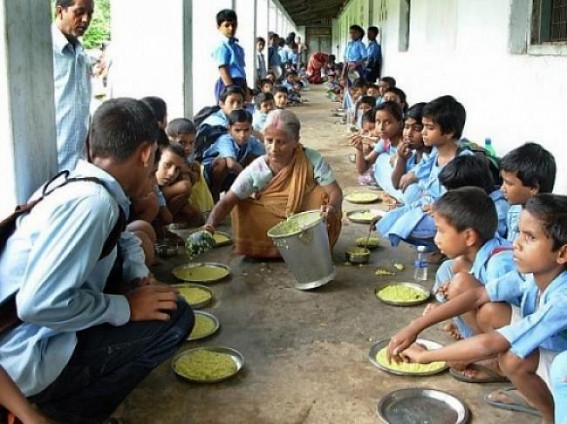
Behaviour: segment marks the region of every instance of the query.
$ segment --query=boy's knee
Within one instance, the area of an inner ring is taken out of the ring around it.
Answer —
[[[509,305],[502,303],[488,302],[479,308],[476,316],[479,327],[485,332],[489,332],[502,327],[510,323],[511,311]]]
[[[522,358],[516,355],[509,350],[498,355],[498,360],[500,369],[507,377],[529,373],[532,373],[536,371],[539,363],[539,352],[535,352],[525,358]]]
[[[192,185],[190,181],[186,180],[182,180],[175,183],[178,185],[178,189],[180,193],[180,195],[188,197],[191,193],[192,189]]]
[[[463,272],[459,272],[453,276],[449,285],[448,297],[451,298],[470,289],[478,286],[478,281],[468,273]]]

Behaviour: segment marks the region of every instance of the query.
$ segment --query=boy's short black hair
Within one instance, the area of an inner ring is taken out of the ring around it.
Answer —
[[[289,93],[288,89],[284,86],[280,85],[276,85],[273,90],[274,94],[280,92],[285,93],[287,96]]]
[[[376,111],[373,107],[372,109],[365,111],[362,116],[361,120],[361,124],[363,124],[367,122],[371,122],[374,123],[375,121],[375,115]]]
[[[160,128],[158,131],[157,143],[158,145],[158,150],[162,150],[170,144],[169,138],[164,130]]]
[[[368,85],[368,89],[369,89],[373,88],[371,89],[379,90],[379,86],[375,83],[369,83]]]
[[[141,99],[142,102],[149,106],[153,113],[156,122],[162,122],[165,118],[167,114],[167,106],[165,102],[162,98],[155,96],[148,96]]]
[[[286,78],[290,76],[296,76],[298,75],[297,71],[296,71],[292,69],[286,72]]]
[[[448,190],[452,190],[466,186],[471,186],[481,188],[487,194],[493,193],[495,185],[490,169],[489,164],[487,159],[479,155],[461,155],[456,157],[446,164],[439,174],[439,180],[444,187]]]
[[[563,246],[567,244],[567,196],[561,195],[556,195],[548,193],[541,193],[530,198],[523,209],[538,220],[541,224],[544,231],[553,241],[553,251],[556,251]]]
[[[426,104],[425,102],[418,102],[420,103],[416,103],[409,108],[406,112],[404,116],[404,120],[410,118],[414,119],[417,123],[422,124],[423,112],[423,110]]]
[[[515,173],[517,177],[525,187],[539,187],[539,193],[552,193],[556,176],[556,163],[553,155],[537,143],[529,142],[511,151],[502,158],[500,165],[501,170],[506,172]]]
[[[225,87],[221,92],[219,96],[219,101],[223,103],[225,102],[227,98],[231,95],[240,95],[244,101],[245,95],[244,91],[241,87],[232,85],[234,86]]]
[[[165,131],[169,137],[176,138],[181,135],[190,134],[188,135],[196,134],[197,130],[193,122],[186,118],[176,118],[168,123]]]
[[[176,155],[184,159],[185,159],[185,152],[184,148],[182,144],[175,142],[171,142],[173,143],[169,143],[166,147],[165,145],[162,150],[162,154],[166,151],[170,151]]]
[[[390,87],[396,87],[396,81],[394,77],[386,76],[382,77],[381,77],[379,81],[385,82]]]
[[[265,79],[261,79],[259,83],[260,87],[261,87],[266,84],[274,85],[274,82],[267,78],[263,78]]]
[[[255,96],[254,102],[256,107],[259,109],[261,105],[263,102],[272,101],[274,100],[274,97],[272,93],[268,92],[261,92]]]
[[[55,4],[56,8],[57,7],[67,8],[73,6],[76,0],[57,0]]]
[[[368,85],[367,81],[363,78],[359,78],[355,79],[352,85],[352,88],[366,88]]]
[[[403,122],[403,112],[401,107],[397,102],[391,101],[381,102],[378,106],[375,107],[375,113],[376,113],[381,110],[387,111],[389,113],[398,121]]]
[[[397,87],[388,87],[384,92],[384,94],[389,93],[393,93],[399,98],[401,102],[404,106],[402,107],[404,114],[407,110],[407,97],[405,92],[401,89]]]
[[[266,42],[265,39],[262,37],[257,37],[256,39],[256,43],[260,43],[260,42],[264,44],[265,46]]]
[[[219,26],[224,22],[238,22],[237,17],[237,15],[235,11],[231,9],[223,9],[217,13],[216,18],[217,26]]]
[[[453,133],[453,138],[459,140],[462,136],[462,134],[466,120],[466,112],[464,106],[453,97],[449,95],[445,95],[435,99],[425,105],[423,112],[423,117],[429,118],[441,127],[442,134]]]
[[[355,30],[359,32],[359,39],[361,39],[364,37],[365,33],[364,29],[360,26],[355,24],[356,25],[351,25],[349,28],[349,30]]]
[[[144,143],[155,143],[158,136],[158,126],[150,108],[142,101],[130,98],[115,98],[101,104],[94,114],[90,124],[89,138],[90,157],[113,158],[120,163],[131,157],[138,147]]]
[[[361,104],[365,104],[370,105],[373,109],[376,103],[376,99],[374,97],[370,96],[362,96],[358,102],[356,108],[358,109]]]
[[[367,28],[367,33],[373,33],[377,35],[379,32],[379,31],[378,27],[374,26],[371,26]]]
[[[237,123],[239,123],[246,122],[251,124],[252,122],[252,116],[247,110],[243,109],[234,109],[229,115],[228,113],[228,118],[229,126],[231,126]]]
[[[475,231],[479,237],[482,244],[494,237],[498,226],[498,219],[496,209],[493,200],[480,188],[467,186],[446,192],[433,206],[433,212],[442,217],[453,227],[459,232],[471,229]]]

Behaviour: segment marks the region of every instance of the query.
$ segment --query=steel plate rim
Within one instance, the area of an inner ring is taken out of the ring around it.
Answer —
[[[204,284],[217,282],[229,277],[231,273],[230,267],[224,264],[216,262],[201,262],[197,263],[193,263],[185,264],[177,266],[171,271],[174,276],[180,280],[190,283],[199,283]],[[202,281],[204,280],[185,280],[177,276],[176,274],[179,270],[191,268],[196,268],[201,266],[212,266],[222,268],[228,272],[227,275],[223,276],[219,278],[208,280]]]
[[[385,212],[378,209],[373,209],[369,208],[367,209],[362,209],[350,211],[346,213],[346,217],[352,222],[354,223],[365,224],[370,224],[372,219],[369,220],[365,219],[360,219],[352,218],[352,215],[356,213],[372,212],[376,214],[375,215],[377,218],[378,216],[382,217]]]
[[[378,203],[382,200],[378,194],[366,192],[364,191],[355,191],[350,193],[345,196],[345,200],[353,204],[367,204]],[[369,194],[373,195],[374,199],[372,200],[355,200],[349,199],[349,196],[355,194],[359,194],[357,193]]]
[[[381,370],[390,374],[404,376],[417,377],[435,375],[444,372],[449,368],[449,364],[445,360],[445,366],[437,370],[417,373],[410,373],[391,369],[379,364],[376,360],[376,356],[379,351],[389,343],[390,339],[382,339],[371,346],[371,347],[368,353],[368,359],[374,366]],[[426,339],[417,339],[416,342],[424,345],[429,349],[438,349],[444,346],[440,343]]]
[[[233,240],[230,234],[222,231],[215,231],[215,234],[220,234],[225,236],[229,239],[228,240],[218,243],[215,242],[215,244],[214,248],[219,247],[221,247],[229,245],[233,243]]]
[[[188,341],[197,341],[208,337],[214,334],[219,330],[220,326],[220,322],[218,318],[212,314],[207,312],[201,311],[194,311],[195,319],[196,321],[196,316],[198,315],[207,316],[205,317],[212,319],[215,324],[214,328],[209,332],[202,335],[198,337],[193,338],[189,337],[192,336],[189,334],[186,339]]]
[[[426,287],[416,283],[408,282],[387,282],[379,284],[374,290],[375,297],[382,302],[389,305],[396,306],[414,306],[422,304],[428,302],[431,297],[431,291],[426,288]],[[393,286],[394,285],[401,285],[414,288],[414,289],[419,290],[428,295],[425,299],[414,300],[412,301],[395,301],[385,300],[378,296],[378,292],[382,289],[389,286]]]
[[[190,282],[181,283],[171,284],[171,287],[178,288],[198,288],[207,291],[211,295],[210,299],[193,304],[191,304],[185,299],[188,304],[194,309],[198,309],[203,307],[211,303],[214,299],[214,293],[211,288],[204,285]]]
[[[240,372],[244,365],[244,356],[236,349],[224,346],[206,346],[204,347],[193,348],[185,350],[174,356],[171,362],[171,368],[176,375],[186,381],[194,383],[205,384],[216,383],[228,380]],[[232,374],[218,379],[210,380],[194,380],[177,372],[175,368],[176,361],[182,356],[187,355],[193,352],[199,351],[202,350],[221,353],[229,355],[236,365],[236,369]]]
[[[436,397],[430,396],[426,396],[437,400],[444,401],[449,407],[453,406],[444,400],[449,399],[460,406],[460,410],[453,409],[457,414],[457,421],[453,424],[464,424],[468,422],[470,418],[470,411],[464,402],[456,396],[444,391],[436,389],[425,388],[408,388],[395,390],[386,394],[386,395],[379,399],[376,408],[377,415],[384,423],[389,424],[387,417],[382,412],[385,408],[384,404],[396,395],[404,392],[407,393],[435,393]],[[408,395],[402,398],[410,397]]]

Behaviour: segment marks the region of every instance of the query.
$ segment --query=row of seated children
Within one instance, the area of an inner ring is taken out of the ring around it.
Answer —
[[[452,278],[438,290],[442,303],[426,308],[426,312],[392,337],[387,352],[393,360],[426,363],[437,361],[449,361],[452,366],[451,373],[458,380],[477,383],[509,381],[515,387],[495,390],[484,398],[490,405],[500,408],[531,413],[542,417],[544,423],[558,422],[565,422],[567,407],[565,403],[565,375],[567,343],[565,335],[567,328],[567,197],[538,192],[539,183],[526,181],[520,185],[524,191],[524,204],[519,218],[516,238],[511,242],[495,235],[499,223],[493,199],[478,187],[463,187],[448,191],[434,203],[431,210],[436,227],[435,243],[443,253],[452,259]],[[469,331],[458,334],[459,341],[438,350],[428,351],[413,343],[421,332],[434,324],[458,317]],[[536,164],[542,173],[554,171],[553,161],[540,151],[544,161]],[[521,157],[515,152],[515,158],[526,164],[530,158]],[[519,171],[504,171],[517,177]],[[550,180],[549,174],[538,180]],[[522,169],[517,162],[513,168]]]

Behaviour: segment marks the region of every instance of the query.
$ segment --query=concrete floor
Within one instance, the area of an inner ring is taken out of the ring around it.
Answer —
[[[316,290],[304,292],[293,288],[294,280],[285,263],[255,261],[232,255],[230,247],[217,248],[201,258],[230,265],[232,272],[231,280],[210,284],[216,295],[214,305],[204,309],[217,316],[221,323],[221,331],[202,342],[187,342],[180,350],[194,347],[221,345],[238,349],[245,356],[245,367],[236,377],[223,383],[206,385],[190,384],[175,378],[168,361],[154,371],[122,405],[122,418],[125,423],[184,423],[217,424],[256,423],[260,424],[325,423],[375,423],[380,421],[376,413],[377,400],[391,391],[403,388],[424,387],[444,390],[462,399],[470,409],[475,423],[513,422],[517,424],[538,423],[538,419],[527,414],[507,412],[490,407],[483,402],[483,396],[502,384],[469,384],[456,381],[447,372],[436,376],[417,378],[389,375],[374,367],[368,360],[368,351],[374,342],[387,338],[422,312],[423,306],[403,308],[384,305],[374,295],[374,288],[379,282],[411,280],[414,252],[406,246],[395,248],[385,245],[373,251],[369,266],[344,266],[344,253],[356,238],[366,234],[367,226],[350,223],[345,219],[342,233],[333,254],[337,270],[336,280]],[[352,150],[346,144],[346,131],[328,111],[338,105],[327,100],[321,87],[315,87],[304,95],[310,103],[293,109],[300,117],[302,124],[302,142],[322,153],[330,163],[345,193],[357,189],[354,166],[345,158]],[[186,262],[186,258],[179,257],[158,263],[153,272],[165,282],[175,282],[170,272],[173,266]],[[380,277],[373,274],[376,267],[392,268],[394,262],[403,263],[407,268],[393,277]],[[444,343],[451,342],[438,326],[425,332],[425,337]],[[345,213],[358,207],[344,202]],[[431,287],[431,278],[426,284]]]

